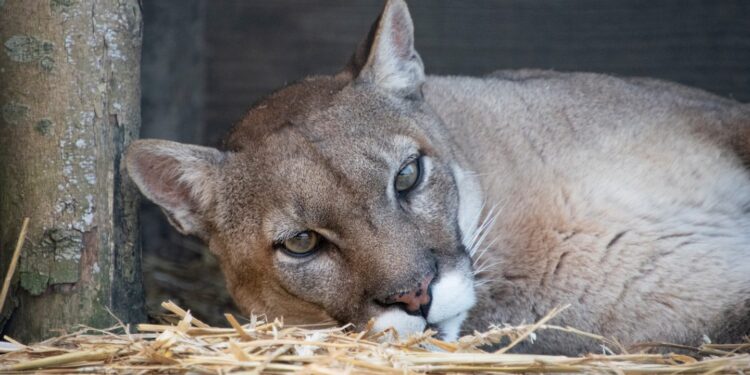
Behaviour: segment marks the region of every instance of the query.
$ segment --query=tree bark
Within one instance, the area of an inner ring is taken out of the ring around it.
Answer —
[[[122,150],[137,136],[140,125],[140,60],[142,32],[141,8],[137,0],[0,0],[0,39],[4,47],[0,57],[0,262],[6,268],[23,216],[31,217],[31,223],[10,299],[0,317],[3,332],[22,341],[34,341],[57,334],[54,329],[70,330],[77,323],[101,328],[116,322],[107,310],[126,322],[142,320],[144,316],[136,211],[138,196],[132,186],[123,182],[120,166]]]

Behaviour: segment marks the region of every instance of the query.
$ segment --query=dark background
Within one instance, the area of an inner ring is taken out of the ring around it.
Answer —
[[[497,69],[540,68],[567,71],[586,71],[656,77],[688,84],[745,102],[750,101],[750,0],[502,0],[468,1],[446,0],[410,0],[409,4],[416,29],[416,44],[429,74],[481,75]],[[285,84],[311,74],[333,74],[344,64],[383,6],[381,0],[142,0],[145,26],[142,73],[143,101],[143,138],[159,138],[217,146],[225,133],[256,100]],[[154,205],[144,204],[142,219],[147,296],[152,315],[161,301],[170,298],[210,322],[222,322],[222,311],[232,308],[214,259],[207,255],[200,243],[175,233]]]

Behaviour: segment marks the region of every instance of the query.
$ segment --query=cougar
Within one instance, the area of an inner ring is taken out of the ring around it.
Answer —
[[[485,77],[426,76],[420,56],[415,52],[412,20],[404,0],[389,0],[365,39],[344,68],[335,75],[309,77],[280,89],[255,105],[231,130],[222,149],[158,140],[138,140],[127,149],[125,160],[129,176],[147,198],[161,206],[172,224],[182,233],[202,238],[220,262],[230,292],[243,312],[283,317],[287,323],[339,322],[364,327],[372,320],[375,331],[393,327],[402,336],[432,328],[446,341],[493,324],[533,323],[557,306],[570,305],[553,323],[617,339],[625,345],[654,340],[694,346],[707,337],[715,341],[740,339],[750,327],[750,106],[681,85],[650,79],[533,70],[501,71]],[[579,335],[546,329],[516,350],[547,353],[576,353],[598,350],[598,343]]]

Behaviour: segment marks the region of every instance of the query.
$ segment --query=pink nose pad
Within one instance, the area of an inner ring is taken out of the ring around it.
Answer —
[[[400,303],[404,304],[406,311],[412,313],[418,312],[424,306],[429,304],[431,300],[429,289],[431,283],[434,277],[432,274],[423,278],[423,279],[416,287],[416,288],[410,291],[399,292],[390,296],[386,299],[386,303],[391,304]]]

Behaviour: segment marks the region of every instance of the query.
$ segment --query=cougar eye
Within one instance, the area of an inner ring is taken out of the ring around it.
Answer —
[[[414,187],[418,181],[420,172],[419,158],[413,160],[404,166],[398,173],[395,178],[395,182],[394,183],[396,191],[400,193],[406,192]]]
[[[293,237],[288,239],[283,242],[284,247],[290,255],[297,256],[309,254],[317,248],[319,241],[319,236],[317,233],[310,231],[305,231],[299,233]]]

